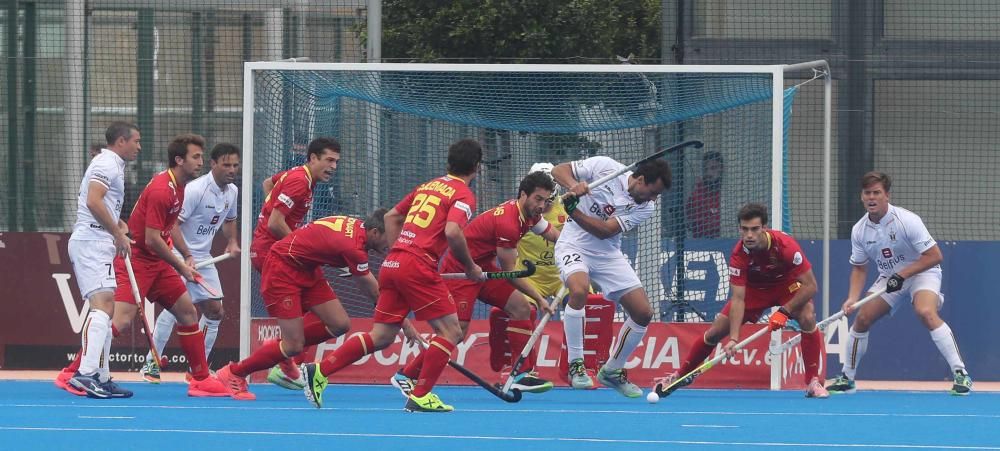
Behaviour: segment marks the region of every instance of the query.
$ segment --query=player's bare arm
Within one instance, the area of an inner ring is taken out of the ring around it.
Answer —
[[[195,264],[194,259],[180,229],[180,221],[174,224],[174,225],[170,232],[172,241],[174,246],[181,255],[185,264],[193,269]]]
[[[227,241],[225,252],[235,257],[239,256],[241,250],[239,244],[239,239],[237,231],[237,225],[235,220],[223,222],[222,230],[223,234]]]
[[[172,252],[167,244],[160,235],[160,230],[146,226],[145,231],[145,245],[159,257],[168,263],[178,271],[186,279],[193,282],[198,273],[189,266]]]
[[[586,183],[579,181],[574,177],[572,167],[570,163],[562,163],[554,167],[551,174],[556,182],[568,190],[568,194],[572,194],[578,197],[580,197],[589,193],[589,188]]]
[[[359,277],[355,277],[355,282],[364,295],[374,304],[377,302],[379,294],[379,286],[377,280],[373,274],[369,272],[369,273]]]
[[[285,214],[277,209],[273,209],[268,219],[268,224],[267,224],[269,232],[277,239],[281,239],[290,234],[292,231],[285,221]]]
[[[561,234],[561,230],[553,226],[548,228],[545,232],[543,232],[540,236],[549,241],[553,243],[556,242]]]
[[[859,301],[867,276],[867,264],[862,265],[852,265],[851,273],[849,277],[849,287],[848,296],[841,309],[849,316],[854,310],[854,305]]]
[[[401,232],[405,219],[405,215],[401,213],[394,208],[392,208],[384,215],[385,232],[390,248],[394,242],[395,243]]]
[[[264,195],[267,196],[273,188],[274,187],[274,183],[271,178],[272,177],[267,177],[262,183],[262,187]]]
[[[555,313],[544,298],[526,279],[517,278],[507,280],[510,284],[533,300],[539,308],[551,314]],[[503,271],[513,271],[516,267],[518,254],[516,248],[509,248],[497,247],[496,251],[500,266]],[[554,227],[549,228],[554,230]]]
[[[100,224],[106,230],[113,236],[116,251],[119,256],[125,256],[129,254],[131,241],[127,236],[127,223],[124,229],[118,226],[122,222],[119,218],[115,218],[104,204],[103,200],[108,190],[107,186],[99,182],[91,181],[89,184],[88,194],[86,203],[88,208],[94,217]]]
[[[479,281],[484,280],[481,268],[474,262],[469,251],[467,242],[461,227],[455,222],[449,221],[446,223],[444,233],[448,243],[449,248],[456,259],[463,264],[466,274],[470,280]]]
[[[619,234],[622,230],[619,222],[615,217],[611,217],[606,220],[602,220],[599,218],[590,216],[575,208],[569,216],[575,221],[585,230],[600,239],[605,239],[613,237]]]

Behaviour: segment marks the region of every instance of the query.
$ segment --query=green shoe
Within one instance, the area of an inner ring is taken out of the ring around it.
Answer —
[[[636,385],[627,380],[627,372],[624,368],[613,370],[609,370],[606,365],[601,367],[597,375],[598,381],[604,386],[615,389],[624,396],[631,398],[641,397],[643,393],[642,389]]]
[[[586,367],[583,359],[575,359],[569,363],[569,368],[568,373],[572,388],[577,389],[590,389],[594,388],[594,383],[592,378],[587,373]]]
[[[966,396],[971,392],[972,386],[972,379],[965,370],[960,369],[954,372],[954,382],[951,390],[951,394],[959,396]]]
[[[410,412],[450,412],[454,410],[453,406],[445,404],[434,393],[428,393],[422,397],[417,397],[411,394],[408,399],[404,407],[404,410]]]
[[[267,378],[268,381],[274,384],[290,390],[301,390],[306,388],[306,381],[300,374],[300,378],[296,380],[289,378],[281,368],[276,365],[269,372]]]
[[[830,394],[852,394],[856,393],[856,389],[855,382],[842,373],[835,379],[833,383],[826,388]]]
[[[322,408],[322,396],[324,391],[328,384],[328,379],[319,370],[316,364],[311,363],[307,364],[303,364],[300,368],[307,382],[306,386],[302,389],[308,401],[317,408]]]
[[[161,383],[160,371],[159,367],[151,364],[148,360],[143,366],[140,371],[143,379],[150,383],[157,384]]]
[[[538,377],[537,373],[531,372],[524,372],[514,377],[514,381],[511,388],[520,390],[521,392],[534,393],[542,393],[551,390],[553,387],[553,383],[547,380]]]

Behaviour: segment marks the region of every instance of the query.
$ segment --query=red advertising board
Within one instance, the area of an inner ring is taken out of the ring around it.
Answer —
[[[645,337],[626,366],[631,380],[645,388],[651,387],[653,378],[664,376],[679,367],[691,344],[701,339],[709,324],[700,323],[654,323],[649,326]],[[771,373],[767,338],[762,338],[696,379],[694,387],[709,388],[769,388]],[[385,384],[394,373],[421,351],[415,344],[403,344],[398,336],[393,345],[364,358],[333,376],[330,382],[337,383]],[[472,320],[467,338],[457,346],[453,359],[487,380],[501,382],[501,375],[491,369],[489,362],[488,320]],[[559,385],[565,385],[558,370],[563,342],[562,323],[552,322],[547,325],[536,346],[538,353],[536,367],[541,376]],[[804,370],[800,349],[796,347],[783,355],[782,388],[801,389],[805,387]],[[256,349],[264,340],[278,338],[280,334],[276,322],[270,318],[252,321],[251,332],[251,348]],[[351,333],[318,345],[314,354],[307,355],[305,360],[318,360],[339,347]],[[441,377],[440,383],[451,385],[467,385],[472,383],[449,366]],[[369,319],[353,319],[352,333],[370,330],[373,322]],[[745,325],[742,336],[751,335],[761,325]],[[255,375],[255,382],[263,381],[266,375],[261,372]],[[784,332],[784,340],[794,336],[794,332]],[[418,325],[419,331],[426,332],[426,325]],[[615,333],[622,324],[614,323]]]

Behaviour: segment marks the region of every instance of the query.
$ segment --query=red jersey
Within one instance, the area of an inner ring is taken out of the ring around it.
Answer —
[[[689,230],[695,238],[716,238],[720,236],[720,226],[721,222],[720,211],[720,204],[721,190],[709,188],[700,178],[696,184],[694,190],[687,200],[685,206],[685,214]]]
[[[276,209],[285,215],[285,223],[293,231],[300,227],[312,204],[314,180],[311,173],[307,167],[303,165],[274,175],[271,179],[274,185],[265,199],[253,236],[251,251],[262,256],[278,239],[272,235],[267,225],[272,211]]]
[[[765,237],[768,241],[768,246],[765,250],[755,251],[749,251],[743,246],[742,242],[738,242],[732,252],[730,262],[730,283],[735,286],[744,286],[755,289],[765,289],[777,287],[789,283],[802,274],[811,269],[811,265],[794,238],[780,231],[774,230],[766,230]]]
[[[394,207],[396,211],[407,214],[401,233],[392,247],[392,251],[403,251],[427,258],[434,266],[448,245],[444,232],[446,223],[453,222],[464,228],[471,219],[476,206],[474,195],[462,179],[449,175],[431,180],[418,186]]]
[[[310,271],[321,265],[328,265],[336,267],[347,267],[353,275],[361,276],[369,273],[368,253],[366,247],[366,232],[360,219],[344,216],[329,216],[305,225],[275,243],[271,248],[272,258],[279,257],[290,265]]]
[[[148,257],[159,258],[157,254],[145,245],[145,231],[147,227],[159,230],[161,238],[172,248],[172,242],[170,232],[175,224],[180,213],[184,198],[184,187],[178,184],[173,173],[169,169],[155,175],[143,190],[134,207],[128,222],[129,229],[133,239],[132,250],[137,255]]]
[[[492,266],[497,254],[496,248],[515,248],[522,237],[530,230],[537,234],[542,234],[551,227],[549,223],[543,219],[541,215],[533,218],[526,218],[515,200],[509,200],[479,215],[469,223],[464,232],[472,258],[479,266],[488,265]],[[459,270],[464,267],[450,252],[444,260],[443,268]]]

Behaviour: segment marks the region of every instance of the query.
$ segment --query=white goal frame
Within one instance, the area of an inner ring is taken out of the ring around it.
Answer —
[[[697,73],[770,74],[772,78],[771,194],[770,215],[774,219],[772,227],[780,230],[784,209],[782,194],[782,177],[784,142],[784,104],[785,74],[812,71],[824,81],[823,120],[823,194],[822,316],[829,316],[829,256],[831,193],[832,79],[829,64],[825,59],[795,64],[763,65],[572,65],[492,64],[421,64],[399,63],[319,63],[288,61],[260,62],[248,62],[244,64],[243,83],[242,161],[247,162],[242,166],[241,233],[241,252],[240,323],[240,357],[244,358],[249,354],[251,309],[250,243],[258,212],[252,212],[252,194],[256,180],[252,180],[254,105],[254,72],[263,70],[304,71],[377,71],[410,72],[573,72],[604,73]],[[771,364],[771,389],[780,389],[781,364]],[[780,345],[779,332],[772,335],[772,347],[776,339]]]

